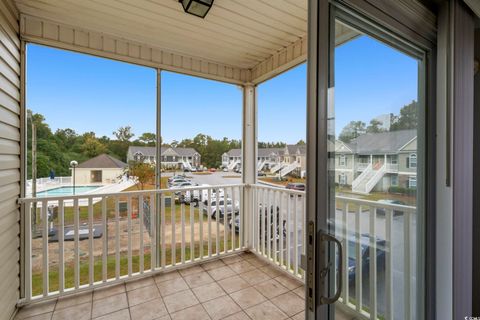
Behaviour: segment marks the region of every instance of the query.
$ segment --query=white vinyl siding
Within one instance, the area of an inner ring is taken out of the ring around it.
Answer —
[[[20,196],[20,49],[18,15],[12,1],[8,0],[0,0],[0,139],[0,259],[1,263],[0,268],[0,290],[1,294],[0,299],[0,319],[10,319],[15,310],[19,295],[20,282],[19,277],[20,242],[19,233],[19,209],[16,201]]]

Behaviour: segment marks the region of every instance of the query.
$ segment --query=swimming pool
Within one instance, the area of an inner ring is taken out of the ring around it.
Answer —
[[[37,197],[58,196],[64,196],[73,195],[73,187],[71,186],[64,186],[40,192],[37,193]],[[97,189],[101,187],[100,185],[95,185],[97,186],[76,186],[75,189],[75,193],[76,195],[81,194]]]

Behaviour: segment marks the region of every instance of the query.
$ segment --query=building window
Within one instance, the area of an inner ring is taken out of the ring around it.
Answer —
[[[340,155],[339,162],[340,166],[346,166],[346,156],[344,155]]]
[[[398,164],[398,157],[396,156],[391,156],[390,161],[390,163],[394,165]]]
[[[396,175],[392,175],[391,178],[391,185],[394,186],[398,186],[398,176]]]
[[[411,153],[408,159],[407,169],[408,168],[417,168],[417,156],[414,152],[412,155]]]
[[[416,177],[409,177],[408,183],[408,187],[411,188],[416,188],[417,186],[417,181]]]

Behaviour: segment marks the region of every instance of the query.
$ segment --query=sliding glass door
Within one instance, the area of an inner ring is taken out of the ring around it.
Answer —
[[[327,155],[318,166],[326,171],[324,182],[317,185],[318,192],[325,194],[318,206],[327,210],[317,210],[317,225],[321,225],[316,237],[317,252],[315,269],[318,286],[316,301],[317,318],[340,319],[424,319],[425,229],[425,134],[424,53],[406,41],[386,32],[369,21],[341,6],[330,5],[330,31],[329,70],[327,104],[318,106],[325,109],[325,129],[318,138],[326,141]]]

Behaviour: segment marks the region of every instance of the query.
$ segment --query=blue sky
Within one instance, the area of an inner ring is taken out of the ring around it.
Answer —
[[[112,136],[112,132],[120,126],[130,125],[137,136],[144,132],[155,132],[156,74],[154,69],[36,45],[29,45],[27,60],[27,107],[44,115],[52,129],[71,128],[79,133],[94,131],[99,136]],[[378,115],[391,112],[398,113],[400,108],[417,97],[417,61],[370,38],[361,37],[337,48],[335,52],[335,101],[337,134],[351,120],[362,120],[366,122]],[[166,142],[192,137],[201,132],[217,138],[241,138],[242,104],[241,91],[237,86],[169,72],[162,72],[162,136]],[[303,64],[258,86],[259,141],[280,141],[295,143],[306,136],[306,65]]]

